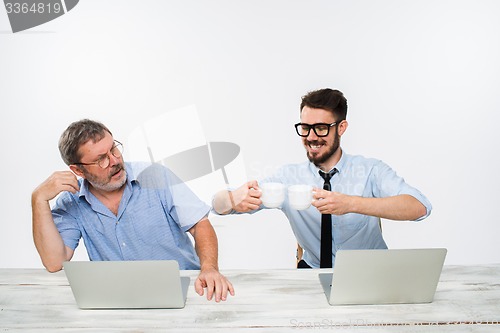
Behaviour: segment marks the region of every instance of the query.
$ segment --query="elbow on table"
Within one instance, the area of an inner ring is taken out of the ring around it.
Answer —
[[[46,270],[50,273],[54,273],[59,271],[62,270],[62,266],[45,266]]]
[[[66,245],[62,252],[58,252],[56,253],[47,251],[40,255],[43,265],[48,272],[52,273],[57,272],[63,269],[63,263],[70,260],[73,256],[74,251],[68,247]]]
[[[45,268],[48,272],[53,273],[60,271],[63,268],[62,263],[55,263],[57,262],[52,263],[48,263],[44,262],[43,264]]]

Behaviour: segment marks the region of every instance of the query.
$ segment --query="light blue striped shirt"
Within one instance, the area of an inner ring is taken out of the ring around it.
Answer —
[[[78,245],[80,238],[83,238],[90,260],[100,261],[117,260],[177,260],[181,269],[200,269],[200,264],[192,243],[186,232],[188,230],[209,213],[210,207],[201,201],[184,183],[165,167],[155,164],[126,163],[127,179],[124,192],[116,216],[94,196],[89,190],[87,181],[80,179],[80,191],[75,194],[65,192],[61,194],[52,210],[53,218],[65,244],[74,250]]]
[[[350,195],[373,198],[379,198],[405,194],[409,194],[421,202],[426,208],[426,214],[417,220],[422,220],[430,214],[432,207],[427,198],[416,189],[410,186],[387,165],[383,161],[357,156],[349,155],[343,152],[340,160],[335,167],[338,171],[331,180],[332,191]],[[342,249],[379,249],[387,248],[380,229],[378,217],[369,216],[352,213],[339,216],[332,215],[332,260],[334,264],[336,251]],[[295,210],[290,207],[286,193],[286,198],[281,209],[287,217],[298,242],[304,250],[303,259],[312,267],[319,268],[320,262],[321,213],[313,206],[305,210]],[[324,180],[318,173],[319,169],[312,163],[308,162],[286,165],[277,170],[274,175],[258,182],[279,182],[288,186],[296,184],[307,184],[319,188],[323,187]],[[266,207],[261,206],[259,210]]]

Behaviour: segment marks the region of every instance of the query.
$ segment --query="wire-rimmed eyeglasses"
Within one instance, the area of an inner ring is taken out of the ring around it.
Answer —
[[[91,163],[72,163],[75,165],[98,165],[100,168],[105,169],[110,166],[110,159],[109,154],[110,152],[115,158],[119,158],[122,156],[123,152],[123,147],[122,143],[116,140],[114,140],[114,144],[110,151],[101,157],[96,161]]]

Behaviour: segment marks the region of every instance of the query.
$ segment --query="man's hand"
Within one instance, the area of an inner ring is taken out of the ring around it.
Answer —
[[[233,286],[226,277],[221,274],[214,267],[209,269],[202,269],[194,284],[195,290],[200,296],[204,296],[204,290],[206,287],[207,291],[206,298],[210,301],[215,295],[215,301],[218,302],[222,301],[226,301],[228,292],[233,296],[235,295]]]
[[[229,192],[232,208],[238,212],[242,213],[251,211],[259,208],[262,203],[261,198],[262,192],[260,189],[256,180],[252,180],[244,184],[236,190]]]
[[[64,191],[68,191],[72,193],[76,193],[79,189],[78,181],[75,175],[70,171],[56,171],[46,180],[35,189],[32,195],[33,202],[41,202],[45,201],[47,202],[56,197],[60,193]]]
[[[255,179],[244,184],[237,189],[232,191],[226,190],[219,191],[214,197],[212,204],[214,210],[219,214],[227,214],[234,210],[240,213],[245,213],[259,208],[262,203],[260,199],[262,193]]]
[[[207,299],[210,300],[215,296],[215,302],[226,301],[228,290],[231,295],[234,295],[234,290],[232,285],[218,270],[218,246],[216,234],[208,218],[205,217],[188,230],[192,234],[195,241],[195,248],[200,260],[200,273],[195,282],[195,290],[201,297],[204,293],[204,288],[207,288]]]
[[[314,192],[312,205],[318,209],[321,214],[325,214],[342,215],[347,213],[352,212],[351,205],[352,200],[352,196],[351,196],[336,192],[332,192],[322,189],[316,188],[312,190]]]

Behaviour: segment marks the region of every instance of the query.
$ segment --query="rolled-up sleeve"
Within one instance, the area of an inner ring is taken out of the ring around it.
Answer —
[[[395,171],[382,161],[380,161],[373,167],[371,181],[373,185],[373,193],[374,197],[386,197],[405,194],[413,196],[415,198],[425,206],[426,210],[426,214],[414,221],[422,220],[429,216],[432,210],[432,206],[427,197],[422,194],[419,190],[407,184],[403,178],[398,175]]]

